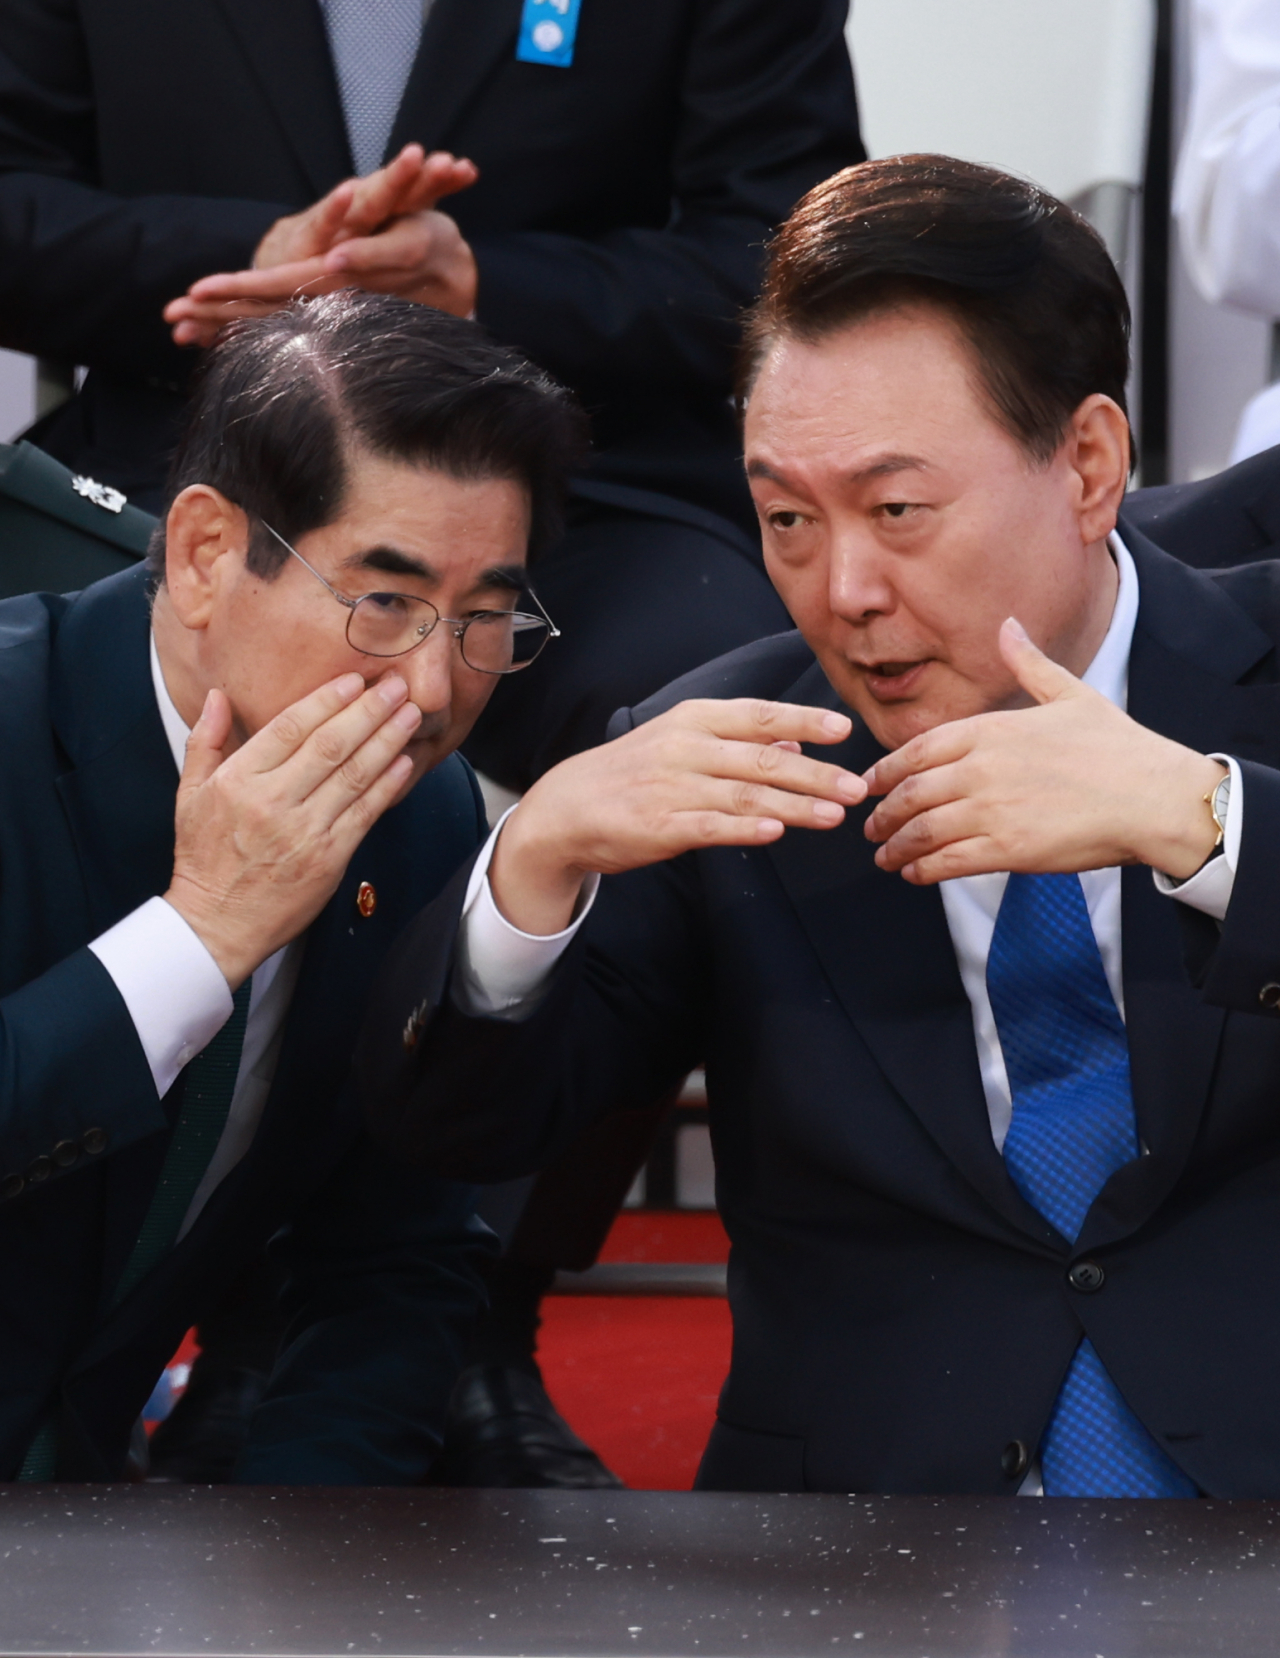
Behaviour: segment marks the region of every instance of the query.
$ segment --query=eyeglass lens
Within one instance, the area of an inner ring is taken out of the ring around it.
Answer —
[[[440,617],[431,602],[395,593],[376,593],[363,596],[349,613],[347,636],[352,647],[367,655],[389,657],[406,653],[424,641]],[[550,637],[550,626],[543,618],[515,611],[484,612],[469,619],[461,630],[461,653],[467,665],[478,671],[501,674],[518,670],[532,662]]]

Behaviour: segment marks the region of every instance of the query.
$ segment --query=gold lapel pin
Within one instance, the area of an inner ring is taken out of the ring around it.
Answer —
[[[362,881],[358,887],[355,901],[359,914],[366,919],[374,914],[377,903],[377,895],[374,886],[369,881]]]

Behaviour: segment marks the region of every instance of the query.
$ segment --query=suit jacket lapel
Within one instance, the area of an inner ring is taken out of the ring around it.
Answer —
[[[168,886],[173,867],[174,817],[177,772],[156,704],[149,659],[150,610],[146,571],[139,567],[90,588],[75,600],[59,626],[51,668],[51,717],[69,765],[56,781],[83,876],[92,935],[100,933]],[[135,1238],[165,1151],[165,1135],[148,1136],[102,1166],[104,1283],[112,1282]],[[171,1113],[180,1097],[178,1084],[165,1103]]]
[[[331,54],[318,0],[217,0],[251,67],[316,198],[354,171]]]
[[[52,666],[51,705],[53,724],[70,764],[57,782],[85,876],[93,918],[100,931],[167,886],[172,869],[177,774],[155,701],[149,662],[149,603],[145,572],[139,567],[91,589],[74,602],[60,625]]]
[[[1159,894],[1145,865],[1127,869],[1122,876],[1123,978],[1135,1113],[1146,1155],[1113,1178],[1091,1215],[1079,1246],[1093,1247],[1132,1231],[1163,1202],[1185,1166],[1208,1099],[1226,1013],[1205,1003],[1186,977],[1176,902]],[[1128,711],[1138,723],[1202,752],[1225,751],[1248,757],[1263,754],[1265,737],[1280,721],[1280,686],[1240,686],[1239,679],[1271,649],[1271,641],[1207,574],[1184,567],[1130,528],[1121,528],[1139,571],[1139,611],[1130,660]]]
[[[501,57],[514,55],[521,10],[520,0],[489,0],[481,7],[468,0],[434,0],[427,17],[422,40],[389,141],[388,153],[395,153],[404,143],[416,140],[428,150],[445,147],[449,132]]]
[[[843,1008],[893,1086],[951,1162],[999,1215],[1049,1248],[1059,1248],[1055,1232],[1015,1189],[993,1140],[974,1042],[972,1011],[961,980],[939,889],[914,887],[874,865],[874,847],[862,833],[871,802],[831,832],[791,831],[767,851]],[[854,732],[843,746],[811,750],[818,757],[861,773],[884,752],[856,719]],[[842,704],[816,666],[779,700],[842,709]]]

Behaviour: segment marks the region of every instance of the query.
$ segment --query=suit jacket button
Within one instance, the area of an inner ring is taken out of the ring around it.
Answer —
[[[25,1187],[26,1182],[23,1176],[17,1173],[12,1173],[0,1179],[0,1201],[8,1201],[15,1198],[21,1194]]]
[[[98,1155],[106,1149],[107,1141],[106,1132],[100,1128],[90,1128],[81,1137],[81,1146],[88,1155]]]
[[[26,1179],[29,1184],[36,1184],[42,1182],[49,1177],[53,1168],[52,1160],[47,1156],[41,1155],[33,1159],[26,1172]]]
[[[359,913],[362,917],[367,919],[373,915],[377,904],[377,895],[374,886],[369,881],[362,881],[358,887],[356,897],[356,906]]]
[[[81,1149],[78,1143],[69,1139],[65,1139],[55,1144],[51,1154],[54,1164],[60,1169],[67,1169],[74,1165],[79,1158]]]
[[[1021,1479],[1026,1473],[1030,1463],[1030,1455],[1027,1445],[1020,1440],[1013,1440],[1005,1447],[1001,1455],[1001,1469],[1007,1479]]]
[[[1268,982],[1262,986],[1258,994],[1258,999],[1261,1006],[1274,1012],[1280,1005],[1280,983]]]
[[[1082,1293],[1093,1293],[1100,1289],[1105,1282],[1105,1271],[1099,1264],[1093,1261],[1083,1260],[1072,1265],[1067,1275],[1068,1281],[1073,1288]]]

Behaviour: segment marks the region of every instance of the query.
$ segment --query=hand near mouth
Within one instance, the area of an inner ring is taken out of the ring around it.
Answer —
[[[1001,626],[999,650],[1036,707],[980,715],[938,726],[877,762],[865,775],[868,793],[885,797],[867,819],[864,833],[879,846],[876,863],[920,886],[975,873],[1073,871],[1142,862],[1180,879],[1195,872],[1214,849],[1217,829],[1203,799],[1225,774],[1223,765],[1146,729],[1040,651],[1013,617]]]

